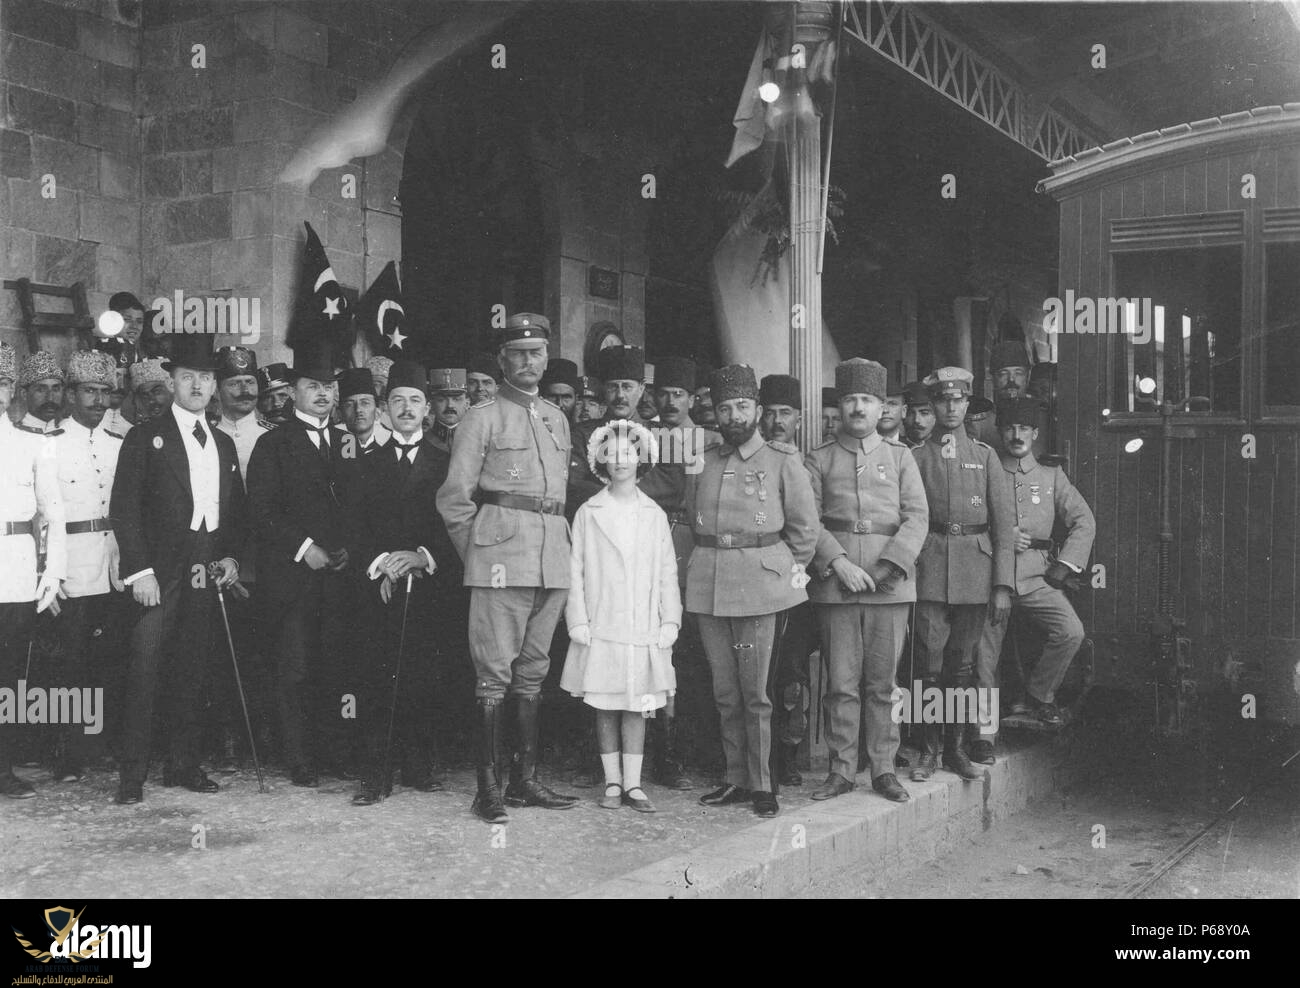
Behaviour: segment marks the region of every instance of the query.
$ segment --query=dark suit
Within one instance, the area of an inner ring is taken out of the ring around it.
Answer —
[[[194,508],[190,463],[177,420],[170,411],[131,430],[122,444],[113,485],[111,513],[120,550],[120,573],[127,579],[151,568],[160,587],[160,603],[152,608],[134,604],[121,751],[123,781],[143,782],[147,773],[154,699],[161,674],[169,676],[166,701],[170,723],[170,766],[179,774],[198,767],[204,730],[203,711],[207,673],[212,642],[215,596],[205,574],[194,568],[224,557],[236,558],[246,527],[244,492],[233,441],[219,430],[207,430],[219,456],[219,521],[215,531],[190,529]]]
[[[327,467],[304,421],[297,417],[258,439],[248,466],[249,499],[258,540],[258,586],[268,627],[278,628],[274,646],[279,713],[286,760],[292,769],[313,767],[317,758],[313,728],[328,736],[331,758],[346,758],[348,724],[341,717],[344,656],[336,644],[342,640],[356,588],[356,558],[351,558],[342,571],[312,570],[304,560],[296,559],[307,538],[327,552],[347,548],[350,558],[355,550],[347,505],[357,489],[361,453],[358,444],[330,428],[330,461]]]
[[[367,580],[364,595],[367,604],[370,647],[365,651],[359,712],[367,753],[367,779],[379,780],[393,694],[404,609],[406,613],[406,632],[401,662],[395,735],[405,785],[416,783],[431,773],[434,748],[434,675],[438,657],[464,638],[469,605],[459,558],[436,507],[436,493],[446,478],[450,457],[425,434],[409,467],[398,460],[395,436],[365,458],[362,468],[362,508],[356,515],[359,572],[366,570],[384,553],[426,548],[437,566],[432,576],[421,570],[412,581],[411,599],[407,607],[404,579],[395,584],[390,602],[384,605],[378,591],[383,578]],[[458,630],[447,626],[449,614],[460,626]],[[464,649],[453,656],[468,665]]]

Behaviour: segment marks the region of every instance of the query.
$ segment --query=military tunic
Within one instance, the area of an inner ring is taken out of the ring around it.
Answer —
[[[858,767],[859,726],[865,702],[867,747],[873,777],[892,772],[899,743],[899,727],[891,715],[895,674],[907,630],[908,602],[915,599],[914,562],[928,531],[929,514],[923,482],[911,452],[900,443],[872,434],[861,440],[842,434],[811,451],[805,459],[822,523],[812,569],[815,578],[809,592],[816,606],[830,676],[824,701],[831,772],[851,781]],[[884,559],[904,574],[893,591],[848,592],[830,568],[839,556],[866,570]]]
[[[62,422],[58,433],[51,439],[57,460],[59,485],[67,525],[82,528],[98,523],[105,527],[94,531],[82,531],[67,535],[67,577],[63,589],[69,598],[107,594],[118,579],[118,547],[115,533],[111,530],[110,511],[113,482],[123,439],[100,425],[91,430],[70,417]]]
[[[1043,652],[1025,684],[1028,693],[1043,704],[1053,702],[1055,693],[1084,637],[1084,628],[1064,591],[1047,585],[1044,576],[1053,557],[1079,573],[1088,563],[1095,535],[1095,518],[1087,503],[1060,467],[1040,465],[1032,452],[1020,459],[1005,453],[1000,456],[1000,464],[1014,484],[1017,525],[1020,534],[1038,543],[1050,543],[1054,524],[1059,517],[1068,530],[1067,539],[1055,554],[1043,544],[1015,553],[1012,609],[1026,614],[1046,635]],[[1006,622],[996,626],[986,623],[975,657],[980,686],[997,686],[998,664],[1007,628]]]

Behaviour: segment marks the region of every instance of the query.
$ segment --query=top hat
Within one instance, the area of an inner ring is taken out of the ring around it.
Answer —
[[[219,361],[211,346],[211,337],[205,334],[173,334],[170,351],[170,359],[163,363],[163,369],[169,372],[177,368],[184,368],[192,370],[216,372],[219,368]]]

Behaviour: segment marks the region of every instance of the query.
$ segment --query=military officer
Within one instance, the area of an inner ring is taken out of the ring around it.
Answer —
[[[388,441],[391,431],[380,420],[382,399],[377,398],[372,372],[366,368],[348,368],[341,372],[338,381],[338,390],[343,421],[342,427],[354,437],[360,454],[368,454]]]
[[[58,631],[61,647],[53,665],[52,681],[63,684],[104,685],[104,662],[92,662],[96,629],[111,622],[111,608],[120,601],[119,553],[110,515],[111,494],[122,438],[103,427],[110,392],[117,380],[112,356],[99,350],[79,350],[70,355],[66,380],[71,393],[71,413],[51,435],[58,466],[60,494],[64,506],[67,555],[66,578],[60,595]],[[54,768],[55,781],[69,782],[81,780],[88,757],[85,735],[79,724],[62,728]],[[101,650],[100,657],[107,661],[110,656]]]
[[[801,786],[803,779],[797,768],[798,749],[807,736],[808,721],[806,706],[810,685],[809,657],[816,645],[816,619],[810,602],[804,602],[785,612],[778,621],[776,668],[774,685],[775,723],[780,785]],[[766,441],[799,446],[802,404],[799,379],[789,375],[776,374],[766,376],[760,381],[759,400],[763,410],[759,429]]]
[[[20,367],[18,384],[24,391],[26,411],[19,427],[27,431],[41,434],[50,432],[57,428],[57,422],[62,413],[63,406],[65,375],[55,355],[51,351],[39,350],[24,358]]]
[[[757,429],[762,413],[754,371],[746,365],[730,365],[712,373],[710,388],[723,443],[705,450],[703,470],[687,477],[686,509],[694,524],[695,546],[688,568],[685,608],[697,616],[713,676],[714,696],[719,710],[726,767],[725,784],[700,799],[706,806],[750,802],[760,817],[778,814],[776,774],[772,763],[773,653],[779,614],[807,599],[805,566],[812,560],[819,528],[810,481],[794,445],[765,442]]]
[[[709,383],[711,369],[704,365],[697,365],[696,380],[702,382],[695,390],[690,414],[692,420],[695,424],[710,430],[716,430],[718,426],[714,399],[711,394]]]
[[[1031,373],[1031,361],[1022,340],[1004,340],[994,345],[991,351],[988,366],[993,388],[995,402],[1000,403],[1028,396]],[[995,416],[989,415],[980,422],[978,438],[992,446],[999,453],[1003,452],[1001,430],[997,425]],[[1040,439],[1035,441],[1032,451],[1037,458],[1045,452],[1044,444]],[[989,404],[987,411],[992,412],[994,407]]]
[[[577,800],[554,792],[536,780],[540,690],[549,668],[548,650],[568,593],[570,539],[564,513],[570,446],[569,424],[557,407],[541,398],[538,385],[546,364],[550,325],[545,317],[527,312],[511,315],[498,338],[498,364],[504,377],[496,398],[471,407],[455,434],[447,479],[438,492],[436,503],[465,568],[464,584],[472,588],[469,617],[470,654],[475,667],[481,746],[473,811],[488,823],[507,821],[499,786],[498,749],[504,699],[514,699],[519,742],[504,800],[511,805],[570,809]]]
[[[603,401],[603,383],[597,377],[584,375],[579,378],[578,395],[571,418],[571,423],[575,425],[595,419],[602,419],[606,411]]]
[[[256,355],[250,348],[239,346],[220,347],[216,352],[216,366],[217,393],[220,401],[221,415],[216,427],[234,440],[242,479],[246,479],[249,459],[257,439],[269,430],[257,420],[258,384]],[[248,576],[246,564],[244,576]]]
[[[35,616],[53,605],[66,572],[66,549],[63,508],[58,477],[58,460],[48,438],[13,425],[7,413],[13,395],[16,373],[16,352],[7,344],[0,342],[0,560],[0,682],[14,684],[24,677]],[[36,794],[32,786],[12,773],[11,762],[16,746],[17,725],[0,721],[0,795],[12,798],[30,798]],[[34,517],[38,512],[47,525],[47,558],[44,573],[38,573],[37,543],[38,533]]]
[[[822,387],[822,441],[834,440],[838,432],[841,422],[841,416],[836,389],[832,387]]]
[[[140,425],[148,422],[167,412],[172,402],[171,381],[170,375],[162,367],[163,360],[157,358],[147,358],[129,366],[127,375],[130,386],[133,406],[133,425]]]
[[[578,368],[573,361],[563,358],[553,358],[548,363],[546,372],[541,383],[542,396],[559,407],[572,424],[574,407],[576,402],[579,385]]]
[[[466,372],[463,368],[435,368],[429,371],[429,392],[433,421],[429,437],[431,442],[443,452],[450,453],[455,431],[463,419],[469,407]]]
[[[497,363],[497,358],[490,353],[478,352],[472,356],[466,369],[467,394],[471,406],[484,403],[495,397],[501,373]]]
[[[258,408],[266,424],[272,427],[283,425],[293,420],[293,388],[289,378],[287,365],[281,363],[271,363],[257,372],[259,389]]]
[[[586,453],[591,437],[597,429],[611,421],[620,420],[638,421],[637,408],[644,391],[644,352],[640,347],[626,345],[605,348],[599,351],[598,364],[600,378],[604,382],[605,412],[603,418],[584,421],[578,424],[573,430],[573,450],[570,461],[566,511],[571,520],[578,507],[605,486],[591,471]]]
[[[1072,574],[1083,573],[1095,538],[1095,519],[1087,503],[1059,466],[1042,466],[1031,451],[1042,422],[1042,407],[1036,398],[1016,397],[998,405],[998,421],[1003,436],[1001,464],[1014,483],[1017,532],[1015,541],[1013,611],[1022,611],[1046,636],[1042,655],[1025,685],[1030,713],[1047,725],[1059,725],[1062,719],[1054,704],[1055,692],[1084,639],[1084,629],[1064,591]],[[998,660],[1008,625],[988,623],[975,656],[980,687],[997,686]],[[1068,533],[1059,550],[1054,546],[1051,530],[1059,518]],[[980,758],[992,756],[992,735],[987,735],[978,741]]]
[[[812,798],[828,799],[852,790],[858,765],[859,722],[864,704],[873,789],[895,802],[910,798],[893,773],[899,742],[899,727],[892,717],[894,681],[907,627],[909,602],[915,600],[915,561],[929,529],[929,512],[920,472],[910,451],[901,443],[878,433],[878,421],[888,372],[880,363],[855,357],[836,366],[842,424],[835,439],[818,446],[805,457],[822,524],[812,568],[814,579],[809,591],[819,618],[829,674],[829,685],[823,701],[831,759],[829,776]],[[865,678],[865,696],[859,692]]]
[[[913,451],[926,490],[931,526],[917,561],[916,658],[924,690],[937,685],[949,690],[970,688],[973,680],[973,655],[986,619],[998,623],[1007,619],[1013,582],[1014,497],[1008,477],[991,447],[969,437],[962,424],[971,393],[972,374],[961,367],[942,367],[926,379],[936,413],[936,427],[925,443]],[[943,764],[967,781],[982,778],[982,770],[974,768],[963,747],[961,724],[942,724]],[[927,780],[934,770],[940,749],[940,725],[922,725],[922,758],[911,774],[914,781]],[[967,720],[976,715],[967,709]]]
[[[921,381],[914,381],[905,386],[904,391],[905,412],[902,438],[910,449],[914,449],[923,444],[933,431],[935,423],[935,413],[928,387]]]

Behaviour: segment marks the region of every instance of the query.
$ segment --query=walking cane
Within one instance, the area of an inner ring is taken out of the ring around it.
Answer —
[[[399,638],[399,646],[393,680],[393,689],[387,737],[385,748],[380,788],[382,798],[387,798],[391,777],[390,761],[395,725],[395,715],[397,703],[401,664],[405,642],[410,599],[413,585],[414,572],[407,572],[406,589]]]
[[[220,564],[215,562],[209,565],[209,578],[213,580],[217,595],[237,688],[259,785],[259,792],[266,793],[263,771],[257,754],[255,740],[238,665],[223,591],[217,580],[221,574]]]

